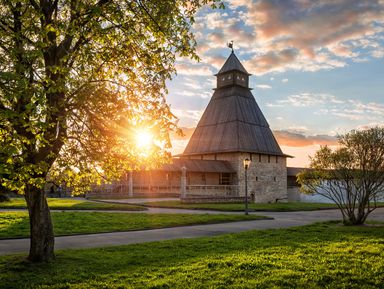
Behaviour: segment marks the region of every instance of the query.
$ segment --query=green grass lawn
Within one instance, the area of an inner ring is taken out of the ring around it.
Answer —
[[[226,215],[222,214],[218,215],[198,214],[149,214],[137,213],[133,214],[123,213],[82,212],[81,212],[52,212],[55,235],[66,235],[107,232],[121,231],[140,230],[198,224],[205,224],[259,219],[265,217],[252,215]],[[29,237],[29,221],[27,212],[0,212],[0,238],[21,237]]]
[[[312,210],[325,209],[336,208],[336,205],[332,204],[316,203],[290,202],[285,203],[249,203],[249,209],[253,211],[307,211]],[[179,201],[159,201],[157,202],[148,202],[144,204],[149,206],[164,207],[177,208],[200,209],[204,209],[226,211],[244,211],[244,203],[213,203],[191,204],[186,204]]]
[[[93,202],[85,200],[74,199],[66,198],[48,198],[48,204],[51,209],[60,210],[120,210],[131,211],[146,210],[143,206],[135,205],[124,204]],[[8,202],[0,202],[0,208],[7,209],[17,209],[26,208],[26,203],[24,198],[13,198]]]
[[[383,288],[384,266],[384,227],[363,226],[347,227],[333,223],[327,223],[287,229],[255,231],[211,237],[176,240],[96,249],[59,251],[54,262],[47,264],[30,264],[24,261],[24,256],[14,256],[0,257],[0,288],[357,288]]]

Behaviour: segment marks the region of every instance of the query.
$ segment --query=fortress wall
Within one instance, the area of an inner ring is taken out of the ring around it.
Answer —
[[[247,173],[248,175],[248,194],[254,194],[255,198],[255,202],[260,203],[282,201],[287,201],[287,180],[286,157],[278,157],[276,162],[276,156],[260,155],[256,154],[252,154],[252,160]],[[237,168],[238,174],[238,183],[240,187],[240,195],[245,195],[245,174],[243,164],[243,160],[250,157],[250,153],[239,153],[238,158],[238,164]]]

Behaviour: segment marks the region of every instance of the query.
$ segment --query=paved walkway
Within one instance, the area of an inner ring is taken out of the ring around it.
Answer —
[[[214,236],[222,234],[242,232],[244,231],[277,228],[285,228],[295,226],[300,226],[316,222],[340,219],[341,217],[339,210],[320,210],[322,211],[298,212],[262,212],[262,214],[273,218],[273,220],[264,220],[246,221],[227,223],[204,225],[199,225],[169,228],[140,231],[123,232],[96,234],[56,237],[55,240],[55,249],[90,248],[131,244],[185,238],[192,238],[206,236]],[[29,239],[12,239],[8,240],[0,240],[0,255],[5,255],[17,253],[26,253],[29,249]],[[373,212],[369,219],[372,220],[384,221],[384,208],[380,208]]]

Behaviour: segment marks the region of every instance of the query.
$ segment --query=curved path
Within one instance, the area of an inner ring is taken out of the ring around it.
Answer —
[[[301,226],[317,222],[333,220],[342,218],[339,210],[321,210],[319,211],[279,212],[257,212],[251,214],[261,214],[273,218],[269,220],[259,220],[203,225],[198,225],[168,228],[150,230],[108,233],[82,235],[55,237],[55,249],[62,249],[90,248],[131,244],[185,238],[192,238],[206,236],[214,236],[229,233],[234,233],[251,230],[269,229],[276,228],[285,228],[295,226]],[[0,240],[0,255],[5,255],[17,253],[26,253],[29,249],[29,239],[10,239],[6,240]],[[379,208],[370,215],[370,220],[384,221],[384,208]],[[164,213],[174,211],[180,213],[184,213],[187,211],[191,213],[207,213],[207,211],[167,209],[160,209]],[[218,212],[225,215],[228,212]]]

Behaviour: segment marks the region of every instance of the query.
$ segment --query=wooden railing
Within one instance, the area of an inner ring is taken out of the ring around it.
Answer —
[[[187,196],[196,197],[202,196],[225,197],[239,197],[239,186],[235,185],[187,185]],[[86,194],[90,197],[99,195],[100,196],[128,196],[129,192],[129,188],[128,184],[124,183],[116,183],[114,184],[109,184],[97,186],[97,185],[92,186],[91,191]],[[167,194],[180,195],[180,186],[163,186],[144,184],[133,184],[133,195],[154,194]]]
[[[187,195],[190,196],[198,196],[202,195],[211,196],[232,197],[236,197],[239,196],[239,187],[236,185],[188,185],[187,188]]]

